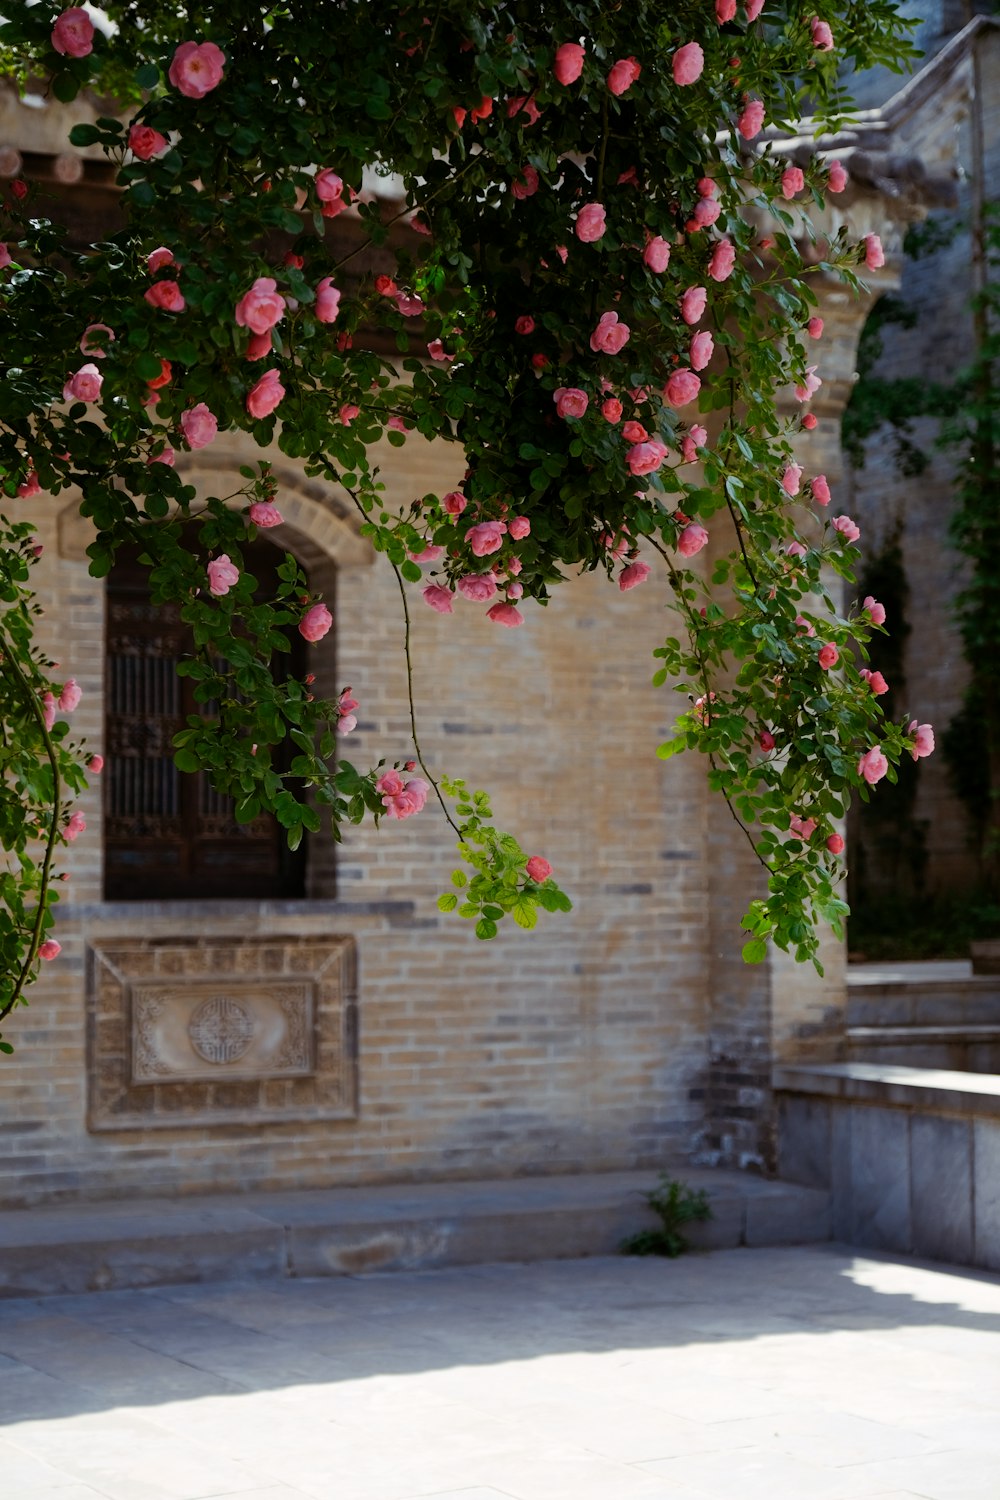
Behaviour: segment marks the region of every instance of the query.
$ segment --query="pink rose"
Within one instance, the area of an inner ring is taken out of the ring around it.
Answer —
[[[842,515],[834,518],[831,523],[833,529],[841,535],[846,543],[853,544],[860,538],[860,530],[852,518],[846,515]]]
[[[341,178],[334,170],[326,168],[320,171],[315,175],[314,184],[317,196],[321,203],[326,204],[338,202],[342,198],[343,190],[343,182]]]
[[[877,234],[872,233],[865,236],[865,262],[867,269],[874,271],[884,266],[885,262],[884,253],[880,238]]]
[[[128,147],[136,158],[143,161],[149,160],[167,147],[168,141],[166,137],[147,125],[136,123],[130,127],[128,135]]]
[[[935,743],[933,730],[931,724],[920,724],[914,718],[908,725],[907,733],[915,736],[915,742],[910,754],[914,761],[932,754],[935,748]]]
[[[524,617],[514,605],[502,602],[494,605],[487,611],[487,615],[493,622],[509,628],[514,628],[524,623]]]
[[[703,315],[707,304],[707,290],[699,285],[687,289],[680,298],[680,309],[683,320],[687,325],[692,326],[698,323]]]
[[[269,502],[254,502],[249,508],[249,520],[261,529],[268,529],[283,524],[284,519],[278,507]]]
[[[541,883],[548,879],[552,872],[552,866],[547,860],[540,856],[533,856],[526,861],[525,871],[529,878],[536,883]]]
[[[428,565],[441,559],[445,554],[445,548],[439,545],[435,545],[425,542],[421,548],[414,550],[408,550],[407,555],[410,560],[422,565]]]
[[[566,86],[576,81],[582,73],[585,53],[584,47],[578,43],[568,42],[561,45],[556,52],[554,62],[554,72],[559,83]]]
[[[762,751],[768,753],[774,750],[776,745],[776,741],[775,737],[771,731],[765,729],[760,731],[757,737],[757,742]]]
[[[245,357],[248,362],[257,362],[271,352],[274,346],[270,331],[260,334],[251,334],[248,344]]]
[[[46,961],[50,961],[56,958],[61,950],[61,945],[57,940],[49,938],[45,940],[40,946],[38,950],[39,957]]]
[[[697,202],[693,211],[692,216],[685,226],[688,232],[695,232],[700,229],[709,227],[717,221],[721,213],[721,204],[715,199],[711,197],[700,197]]]
[[[529,335],[535,331],[536,324],[534,318],[529,315],[521,315],[516,319],[514,327],[517,334],[523,336]]]
[[[630,444],[635,444],[648,441],[649,434],[644,426],[637,421],[631,420],[622,425],[621,434],[624,441]]]
[[[672,71],[675,84],[682,86],[693,84],[701,76],[704,66],[704,51],[697,42],[689,42],[677,50],[672,59]]]
[[[42,491],[36,470],[32,467],[28,469],[25,480],[17,488],[18,497],[24,499],[37,497]]]
[[[791,463],[784,470],[781,477],[781,486],[790,497],[796,496],[799,492],[800,483],[803,470],[797,463]]]
[[[818,339],[822,336],[824,329],[824,320],[818,316],[813,316],[809,320],[806,326],[806,331],[809,337],[814,339]]]
[[[848,180],[848,174],[838,159],[830,163],[828,171],[828,189],[831,193],[838,194],[846,188]]]
[[[810,487],[813,499],[818,503],[825,506],[831,502],[831,495],[827,479],[823,474],[814,477],[810,482]]]
[[[218,430],[218,421],[205,403],[200,403],[181,414],[180,423],[188,448],[194,450],[200,449],[209,445],[215,440]]]
[[[565,418],[581,418],[585,413],[589,404],[589,398],[586,392],[577,388],[560,387],[553,394],[558,416]]]
[[[860,776],[870,785],[874,785],[885,776],[888,769],[888,762],[880,746],[874,746],[864,753],[859,759],[857,769]]]
[[[360,413],[360,407],[354,404],[346,403],[339,408],[338,417],[342,425],[346,426],[350,426],[353,421]]]
[[[437,612],[444,614],[453,614],[453,596],[449,590],[439,585],[431,584],[422,589],[423,599],[428,606]]]
[[[628,591],[644,582],[652,570],[650,565],[642,561],[635,561],[625,567],[619,577],[619,588],[623,591]]]
[[[790,832],[804,842],[808,842],[816,828],[817,824],[815,819],[805,819],[797,815],[792,815],[790,819]]]
[[[395,770],[384,773],[375,783],[376,791],[380,792],[385,810],[385,816],[400,820],[418,813],[424,807],[430,787],[426,781],[418,777],[412,777],[406,783]]]
[[[829,24],[818,17],[813,15],[810,23],[812,40],[814,47],[820,50],[832,50],[834,43],[832,32]]]
[[[165,266],[174,264],[174,257],[172,252],[169,248],[162,246],[155,249],[147,258],[147,267],[150,275],[154,275]]]
[[[630,447],[626,455],[626,462],[631,473],[637,477],[656,471],[661,467],[667,455],[667,448],[659,440],[637,444]]]
[[[616,424],[620,421],[623,411],[623,406],[621,401],[616,398],[609,397],[602,403],[601,410],[602,414],[607,421],[612,424]]]
[[[63,12],[56,21],[51,34],[52,47],[62,55],[74,58],[81,58],[92,53],[95,29],[90,17],[83,8],[74,7]]]
[[[461,515],[468,503],[465,497],[460,492],[454,491],[446,494],[443,498],[441,504],[444,511],[453,517]]]
[[[275,369],[269,369],[255,384],[250,390],[246,398],[246,408],[250,415],[256,419],[264,418],[273,412],[286,394],[285,388],[281,384],[279,374]]]
[[[616,61],[612,67],[607,77],[607,85],[612,94],[619,96],[627,91],[638,78],[641,72],[641,68],[634,56],[623,60]]]
[[[184,311],[186,307],[185,300],[176,281],[167,279],[156,282],[144,294],[144,298],[151,306],[160,310],[179,313]]]
[[[831,643],[825,643],[819,650],[817,658],[820,667],[824,670],[829,670],[836,664],[839,659],[839,652],[837,646]]]
[[[630,338],[629,326],[620,321],[617,312],[610,311],[602,314],[595,330],[591,335],[590,344],[592,351],[614,355],[618,354]]]
[[[745,9],[748,24],[752,24],[757,19],[764,7],[765,0],[746,0]]]
[[[722,238],[716,242],[708,266],[708,275],[718,283],[727,280],[734,268],[736,256],[735,248],[732,242],[727,238]]]
[[[809,366],[807,370],[803,383],[795,387],[795,395],[797,400],[804,403],[810,399],[822,385],[822,379],[815,374],[816,366]]]
[[[661,273],[667,269],[670,257],[670,245],[660,236],[658,235],[648,240],[643,253],[643,261],[650,270],[656,273]]]
[[[886,617],[886,612],[884,606],[873,598],[873,596],[866,596],[863,601],[862,606],[868,613],[873,624],[879,626],[884,625]]]
[[[790,200],[803,190],[805,183],[804,175],[802,169],[796,166],[789,166],[781,175],[781,195],[786,200]]]
[[[707,545],[709,538],[708,532],[700,523],[692,522],[685,526],[680,533],[677,542],[677,549],[684,557],[691,557],[695,555]]]
[[[497,591],[497,584],[493,573],[466,575],[458,581],[457,587],[459,592],[466,598],[474,602],[484,602],[494,596]]]
[[[107,346],[115,340],[115,333],[108,325],[101,323],[89,324],[81,337],[79,347],[83,353],[97,359],[104,359],[107,354]],[[95,343],[90,336],[96,333],[102,333],[108,336],[102,343]]]
[[[66,681],[58,698],[58,707],[63,712],[71,712],[78,706],[82,696],[82,691],[74,677]]]
[[[102,772],[104,765],[104,758],[98,754],[91,756],[87,763],[87,768],[92,774],[96,775]]]
[[[523,96],[516,96],[508,100],[507,107],[507,117],[513,119],[522,114],[526,116],[528,126],[533,125],[540,118],[541,113],[533,97]]]
[[[228,554],[222,554],[216,559],[210,561],[207,566],[207,570],[210,592],[215,596],[220,597],[225,595],[237,582],[240,576],[240,571],[231,561]]]
[[[428,343],[427,348],[430,358],[438,362],[449,363],[453,362],[456,356],[452,353],[446,351],[440,337]]]
[[[803,632],[809,638],[815,637],[815,626],[805,616],[798,614],[795,618],[795,622],[801,632]]]
[[[508,534],[514,540],[522,540],[530,534],[531,526],[529,518],[522,516],[517,516],[510,521],[508,525]]]
[[[320,280],[316,288],[316,299],[314,307],[315,316],[318,321],[325,324],[333,323],[337,317],[341,293],[333,284],[332,276],[327,276]]]
[[[802,429],[811,431],[817,426],[817,418],[814,413],[809,412],[803,415],[801,422]]]
[[[843,851],[845,846],[845,842],[841,834],[833,833],[826,840],[826,847],[829,852],[834,855],[840,855]]]
[[[511,191],[515,199],[522,200],[532,196],[538,191],[540,180],[537,170],[531,164],[527,164],[522,167],[520,174],[513,181],[511,185]]]
[[[575,232],[579,240],[584,243],[590,243],[600,240],[606,231],[606,210],[601,204],[591,203],[581,207],[576,220]]]
[[[96,365],[87,362],[66,382],[63,391],[63,400],[90,402],[99,400],[103,379]]]
[[[157,453],[150,455],[147,460],[147,464],[158,463],[162,463],[169,467],[173,467],[175,463],[175,453],[173,447],[165,443]]]
[[[84,816],[80,811],[75,811],[70,817],[64,830],[64,836],[67,842],[73,842],[86,828],[86,821]]]
[[[199,44],[189,41],[180,45],[176,50],[168,72],[169,81],[185,97],[196,99],[202,98],[222,81],[225,58],[223,53],[216,44],[209,42]]]
[[[874,696],[880,696],[888,692],[888,683],[881,672],[871,670],[863,667],[859,672],[859,676],[866,682]]]
[[[51,731],[55,722],[57,704],[55,696],[51,691],[46,691],[42,696],[42,704],[43,720],[46,730]]]
[[[6,243],[0,243],[0,269],[4,269],[12,263],[12,258]]]
[[[689,356],[691,368],[696,371],[704,369],[710,362],[714,353],[714,340],[710,331],[700,331],[693,336],[690,345]]]
[[[393,415],[388,418],[386,425],[388,429],[399,432],[404,434],[411,430],[410,427],[400,415]]]
[[[689,369],[679,369],[671,375],[663,391],[663,397],[667,404],[674,408],[683,407],[696,399],[701,388],[701,379]]]
[[[765,107],[762,101],[756,100],[748,100],[737,121],[739,133],[747,140],[752,140],[759,134],[763,127],[765,116]]]
[[[787,555],[793,558],[800,558],[806,556],[807,550],[806,545],[796,540],[794,540],[787,543],[784,550]]]
[[[466,540],[475,556],[483,557],[501,549],[506,528],[504,523],[493,520],[473,525],[466,534]]]
[[[325,604],[320,602],[309,608],[298,625],[299,632],[307,642],[314,643],[326,636],[333,624],[333,618],[331,612]]]
[[[260,277],[255,280],[251,288],[238,302],[235,309],[235,319],[238,326],[250,328],[253,333],[260,335],[267,333],[284,317],[286,305],[284,297],[276,291],[276,280],[270,277]]]
[[[425,310],[425,305],[419,295],[400,291],[396,296],[397,308],[403,317],[414,317],[421,316]]]
[[[719,25],[727,24],[732,21],[736,13],[736,0],[716,0],[715,6],[716,18]]]

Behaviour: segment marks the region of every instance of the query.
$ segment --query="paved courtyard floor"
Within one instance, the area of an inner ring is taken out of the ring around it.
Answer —
[[[403,1500],[878,1500],[1000,1500],[1000,1278],[823,1247],[706,1252],[675,1262],[604,1259],[507,1265],[350,1279],[243,1282],[0,1302],[0,1494],[4,1500]]]

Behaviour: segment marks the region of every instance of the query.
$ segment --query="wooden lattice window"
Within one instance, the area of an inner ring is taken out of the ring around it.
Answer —
[[[151,604],[147,570],[136,551],[122,552],[107,580],[106,743],[109,761],[105,775],[105,896],[109,900],[211,898],[295,898],[304,891],[304,845],[292,855],[277,821],[268,814],[245,826],[236,823],[229,800],[215,792],[204,775],[179,773],[173,763],[172,738],[196,711],[191,680],[177,676],[177,664],[194,649],[190,633],[180,618],[179,606]],[[266,541],[244,546],[245,565],[259,581],[262,597],[273,595],[283,553]],[[290,634],[291,654],[278,653],[274,663],[276,673],[300,676],[305,672],[303,641],[295,631]]]

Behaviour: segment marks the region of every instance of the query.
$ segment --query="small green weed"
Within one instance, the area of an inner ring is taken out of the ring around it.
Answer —
[[[657,1187],[643,1195],[650,1207],[661,1218],[662,1228],[639,1231],[623,1240],[620,1247],[622,1254],[639,1255],[658,1255],[675,1258],[690,1248],[681,1228],[687,1224],[707,1221],[712,1218],[712,1210],[705,1191],[692,1189],[682,1182],[671,1178],[664,1171]]]

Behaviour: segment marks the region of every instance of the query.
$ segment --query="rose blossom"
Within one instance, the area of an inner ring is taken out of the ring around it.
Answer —
[[[376,791],[380,793],[385,811],[385,816],[396,819],[403,819],[419,812],[424,806],[430,789],[428,783],[419,777],[412,777],[406,783],[397,770],[388,770],[375,783]]]
[[[813,15],[810,22],[811,32],[813,44],[817,49],[826,51],[833,49],[834,41],[831,29],[828,23]]]
[[[677,540],[677,549],[684,557],[691,557],[698,553],[707,543],[709,539],[708,531],[699,523],[693,522],[685,526],[681,531]]]
[[[625,59],[616,61],[612,67],[607,77],[607,85],[612,94],[619,96],[627,91],[640,75],[641,67],[634,56]]]
[[[787,465],[781,476],[781,486],[791,498],[798,494],[803,470],[797,463]]]
[[[687,289],[680,298],[680,308],[682,319],[687,325],[692,326],[699,322],[705,311],[707,300],[707,290],[699,285]]]
[[[42,704],[43,720],[46,730],[51,731],[55,722],[57,704],[55,696],[51,691],[46,691],[42,696]]]
[[[240,571],[231,561],[228,554],[221,554],[218,558],[210,561],[207,566],[207,570],[210,592],[215,596],[220,597],[225,595],[237,582],[240,576]]]
[[[253,333],[260,335],[267,333],[284,317],[286,305],[284,297],[276,291],[276,279],[269,277],[259,277],[235,306],[235,321],[239,326],[250,328]]]
[[[139,160],[146,161],[151,159],[168,146],[168,139],[148,125],[136,122],[131,126],[128,135],[128,146],[133,155]]]
[[[794,813],[790,819],[790,832],[804,842],[808,842],[817,826],[816,819],[804,818]]]
[[[522,540],[530,534],[531,524],[529,518],[522,516],[517,516],[510,521],[508,525],[508,533],[513,540]]]
[[[837,194],[843,191],[846,187],[848,179],[848,174],[838,159],[830,163],[828,171],[828,190],[832,193]]]
[[[907,733],[915,736],[915,742],[911,752],[913,760],[928,756],[935,750],[935,743],[933,729],[930,724],[920,724],[914,718],[908,725]]]
[[[808,401],[822,385],[822,379],[815,374],[816,366],[811,366],[807,368],[803,383],[795,387],[795,398],[801,403]]]
[[[32,467],[27,472],[26,479],[17,488],[17,496],[23,499],[34,498],[43,492],[38,479],[37,471]]]
[[[873,624],[880,626],[885,624],[886,612],[884,606],[869,595],[865,597],[862,603],[862,607],[867,611]]]
[[[765,107],[762,101],[756,100],[748,100],[745,104],[743,110],[738,119],[738,130],[745,140],[752,140],[759,134],[763,127],[765,116]]]
[[[593,351],[614,355],[618,354],[630,338],[630,328],[619,320],[618,314],[612,310],[601,315],[597,327],[590,337],[590,346]]]
[[[757,19],[764,7],[765,0],[746,0],[745,9],[747,22],[752,23]]]
[[[529,315],[521,315],[515,321],[514,327],[517,334],[523,336],[529,335],[535,331],[536,324],[534,318]]]
[[[816,428],[817,422],[817,418],[814,413],[808,412],[802,416],[801,423],[802,429],[810,431]]]
[[[845,542],[853,544],[860,538],[860,529],[852,519],[845,514],[834,518],[831,523],[832,527],[843,537]]]
[[[151,379],[147,380],[146,384],[150,391],[157,391],[171,382],[172,376],[172,366],[170,361],[161,358],[161,366],[160,373]]]
[[[321,279],[316,287],[316,299],[314,307],[315,316],[318,321],[325,324],[333,323],[337,317],[341,293],[333,284],[332,276],[328,276]]]
[[[554,62],[554,72],[559,83],[566,86],[576,81],[582,73],[585,53],[584,47],[580,43],[568,42],[561,45],[556,52]]]
[[[176,281],[167,279],[156,282],[143,295],[148,304],[157,309],[172,312],[183,312],[187,306],[185,300]]]
[[[67,842],[73,842],[77,838],[79,834],[85,831],[87,825],[84,814],[79,811],[74,811],[68,821],[64,830],[64,836]]]
[[[507,101],[507,117],[513,119],[521,115],[526,116],[528,126],[533,125],[542,115],[533,96],[516,96]]]
[[[661,236],[657,235],[649,240],[644,248],[643,259],[646,266],[652,271],[658,273],[665,271],[669,263],[670,255],[670,246]]]
[[[257,419],[261,419],[271,414],[286,394],[285,389],[281,384],[278,371],[270,368],[255,384],[248,393],[246,399],[246,407],[250,415]]]
[[[834,666],[839,659],[839,651],[835,644],[829,643],[825,643],[820,648],[817,658],[819,666],[824,670],[828,670]]]
[[[162,463],[169,467],[173,467],[175,463],[175,455],[174,450],[169,444],[164,444],[158,453],[150,456],[147,460],[147,464],[158,463]]]
[[[649,434],[644,426],[636,420],[629,420],[622,426],[621,435],[624,441],[630,444],[635,444],[648,441]]]
[[[736,253],[733,243],[727,238],[722,238],[716,242],[708,266],[708,274],[714,281],[721,282],[727,280],[731,274],[735,265]]]
[[[810,487],[813,499],[818,503],[824,506],[828,505],[832,499],[826,475],[819,474],[810,481]]]
[[[466,534],[466,540],[475,556],[482,557],[498,551],[502,546],[506,527],[504,523],[494,520],[473,525]]]
[[[781,190],[782,196],[786,201],[794,198],[798,192],[802,191],[805,185],[803,170],[797,166],[789,166],[781,175]]]
[[[102,772],[104,765],[104,758],[99,754],[94,754],[87,762],[87,768],[92,774],[96,775]]]
[[[838,855],[842,853],[845,846],[845,842],[842,836],[837,833],[832,833],[826,840],[826,847],[829,852],[834,855]]]
[[[446,554],[443,546],[431,544],[425,540],[422,546],[415,549],[407,549],[407,555],[410,560],[422,565],[428,565],[441,559]]]
[[[522,200],[532,196],[538,191],[540,180],[538,172],[531,164],[527,164],[522,167],[520,174],[513,181],[511,185],[511,191],[515,199]]]
[[[441,501],[442,509],[453,518],[462,514],[468,503],[465,497],[459,491],[453,491],[446,494]]]
[[[261,529],[268,529],[283,524],[284,519],[279,509],[272,502],[254,502],[249,508],[249,520]]]
[[[867,684],[874,696],[880,696],[888,692],[889,688],[886,680],[881,672],[871,670],[867,668],[863,668],[859,671],[859,675]]]
[[[39,957],[47,961],[53,960],[61,951],[61,944],[56,940],[51,938],[45,940],[40,946],[38,950]]]
[[[101,323],[89,324],[81,337],[79,345],[81,352],[96,359],[104,359],[107,354],[107,346],[115,340],[115,333],[108,325]],[[92,341],[90,336],[95,333],[105,333],[107,337],[103,344]]]
[[[332,614],[326,605],[320,601],[309,608],[298,625],[299,632],[307,642],[314,643],[326,636],[332,626],[333,620]]]
[[[435,611],[444,614],[453,614],[453,600],[451,592],[442,586],[434,584],[428,584],[422,591],[422,596],[426,604]]]
[[[814,339],[818,339],[822,336],[824,329],[824,320],[818,316],[813,316],[809,320],[806,326],[806,331],[809,337]]]
[[[594,203],[588,203],[581,208],[576,219],[575,232],[578,239],[584,243],[596,242],[602,238],[606,229],[606,211],[602,204]]]
[[[635,561],[624,568],[618,579],[620,590],[627,591],[643,583],[651,571],[650,565],[642,561]]]
[[[96,365],[87,362],[66,382],[63,391],[63,400],[90,402],[99,400],[103,379]]]
[[[676,371],[671,375],[663,391],[663,397],[667,404],[674,408],[681,408],[696,399],[701,388],[701,379],[689,369],[684,368]]]
[[[154,275],[161,269],[166,266],[175,264],[173,253],[168,247],[160,246],[153,250],[147,258],[147,267],[150,275]]]
[[[436,361],[450,364],[455,360],[456,356],[446,350],[440,338],[430,341],[427,345],[427,350],[431,359]]]
[[[884,253],[880,238],[877,234],[872,233],[865,236],[865,262],[867,269],[874,271],[884,266],[885,262]]]
[[[330,205],[341,202],[343,193],[343,182],[340,176],[332,169],[326,168],[317,173],[314,180],[315,191],[322,205]]]
[[[5,243],[0,242],[0,269],[4,269],[12,263],[12,259],[8,247]]]
[[[346,403],[339,408],[338,417],[342,425],[346,426],[350,426],[355,418],[360,414],[360,407],[354,404]]]
[[[93,49],[94,26],[87,12],[82,7],[74,7],[63,12],[56,21],[51,33],[51,40],[53,48],[62,55],[74,58],[81,58],[90,54]]]
[[[201,99],[222,81],[225,58],[223,53],[217,45],[211,42],[197,44],[189,40],[176,48],[168,73],[169,81],[183,96],[194,99]]]
[[[609,397],[602,403],[601,410],[602,414],[607,421],[612,424],[616,424],[620,421],[623,411],[623,406],[621,401],[613,397]]]
[[[760,731],[757,737],[757,741],[760,749],[766,753],[774,750],[776,745],[775,737],[771,731],[765,729]]]
[[[888,769],[888,761],[877,744],[864,753],[860,758],[857,766],[858,774],[870,785],[874,785],[885,776]]]
[[[675,84],[682,86],[693,84],[701,76],[704,65],[704,51],[697,42],[689,42],[678,49],[672,57],[672,71]]]
[[[494,596],[497,591],[497,584],[493,573],[473,574],[466,575],[459,580],[457,584],[458,591],[466,598],[474,602],[484,602]]]
[[[735,18],[736,10],[736,0],[715,0],[715,8],[716,18],[719,25],[727,24]]]
[[[401,291],[396,294],[397,308],[403,317],[414,317],[421,316],[425,310],[425,305],[419,295],[412,293]]]
[[[204,402],[182,413],[180,422],[188,447],[194,451],[210,445],[215,439],[218,431],[218,420]]]
[[[584,415],[589,404],[589,395],[578,388],[559,387],[553,394],[553,398],[556,404],[557,415],[564,418],[578,418]]]
[[[525,866],[525,872],[531,880],[537,883],[541,883],[548,879],[552,872],[552,866],[545,858],[537,855],[528,859]]]
[[[691,368],[696,371],[702,371],[710,362],[714,353],[714,340],[710,331],[700,331],[693,336],[690,344],[689,355]]]
[[[667,449],[663,443],[655,441],[641,443],[630,447],[626,455],[626,462],[632,474],[637,477],[659,470],[667,455]]]
[[[78,705],[81,700],[82,692],[77,682],[73,677],[66,681],[58,698],[58,708],[64,712],[72,712]]]
[[[487,611],[487,615],[493,622],[509,628],[514,628],[524,623],[524,617],[514,605],[502,602],[494,605]]]

